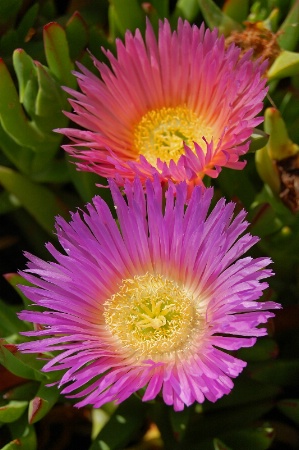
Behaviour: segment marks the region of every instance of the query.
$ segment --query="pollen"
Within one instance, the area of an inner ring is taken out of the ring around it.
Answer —
[[[137,153],[144,155],[149,162],[155,166],[158,158],[167,163],[171,160],[177,162],[179,158],[184,152],[184,142],[193,149],[193,142],[197,142],[204,150],[206,147],[203,136],[209,143],[213,137],[213,129],[200,117],[187,106],[179,106],[175,107],[165,107],[148,111],[137,124],[134,129],[134,146]]]
[[[106,325],[112,335],[118,342],[118,347],[122,351],[134,354],[134,358],[141,359],[166,360],[173,352],[185,350],[189,345],[194,331],[200,321],[200,317],[196,310],[193,295],[185,288],[176,282],[161,275],[146,273],[146,274],[123,280],[117,292],[104,303],[104,314]]]

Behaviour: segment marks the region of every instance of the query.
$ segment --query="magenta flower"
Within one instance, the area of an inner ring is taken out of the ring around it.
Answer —
[[[58,217],[56,229],[63,252],[56,250],[51,243],[46,247],[57,262],[46,262],[29,254],[28,269],[21,275],[36,286],[22,286],[22,290],[39,310],[30,309],[21,313],[20,318],[38,325],[35,331],[22,333],[39,339],[19,344],[20,351],[33,353],[58,352],[42,367],[45,372],[60,370],[66,371],[58,384],[63,387],[62,393],[82,400],[76,406],[91,404],[98,407],[110,401],[122,402],[133,393],[143,388],[143,402],[161,395],[166,404],[173,405],[175,410],[180,410],[196,401],[200,403],[207,399],[213,402],[232,390],[233,380],[247,364],[224,351],[253,346],[257,337],[266,335],[266,328],[258,326],[274,315],[266,310],[281,307],[276,303],[258,301],[268,283],[259,281],[272,275],[272,271],[266,268],[271,261],[267,258],[240,257],[259,240],[246,233],[240,237],[248,225],[243,211],[233,218],[234,204],[221,199],[208,215],[213,190],[195,187],[186,207],[187,184],[170,185],[164,198],[160,182],[157,178],[152,182],[148,180],[144,191],[139,179],[125,185],[127,203],[114,183],[110,183],[119,223],[119,229],[106,203],[99,197],[95,197],[85,213],[76,212],[69,223]],[[164,213],[162,206],[165,199]]]
[[[77,168],[94,172],[104,177],[114,177],[120,185],[125,178],[132,179],[137,175],[144,181],[157,173],[161,181],[187,181],[190,186],[201,184],[204,176],[217,177],[223,166],[235,169],[242,169],[246,163],[239,161],[239,157],[248,151],[250,137],[254,127],[263,121],[261,117],[255,117],[263,107],[262,102],[267,90],[265,86],[266,80],[262,75],[267,65],[251,61],[251,52],[240,58],[240,49],[233,44],[226,50],[223,36],[217,38],[217,31],[191,25],[186,21],[179,20],[177,31],[172,32],[167,20],[160,23],[158,41],[155,36],[151,25],[148,21],[144,41],[139,30],[133,35],[127,31],[124,45],[120,39],[116,41],[117,59],[108,51],[103,50],[110,62],[111,68],[93,57],[93,61],[102,78],[97,77],[79,63],[80,72],[75,72],[81,92],[64,88],[73,98],[70,102],[75,112],[65,114],[84,129],[69,128],[56,130],[66,135],[72,142],[63,148],[77,159]]]

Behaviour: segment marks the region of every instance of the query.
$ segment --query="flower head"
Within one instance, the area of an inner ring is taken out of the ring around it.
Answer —
[[[121,185],[124,179],[133,179],[137,174],[143,181],[157,173],[161,181],[187,181],[190,186],[201,184],[204,176],[217,177],[223,166],[236,169],[243,168],[246,163],[239,161],[239,157],[247,152],[253,128],[263,120],[255,116],[262,110],[266,79],[262,77],[267,64],[259,61],[251,62],[251,51],[240,57],[240,49],[233,44],[225,49],[224,37],[218,37],[217,31],[191,25],[186,21],[179,20],[177,30],[172,33],[169,22],[160,22],[158,39],[156,39],[151,24],[147,22],[144,40],[139,30],[133,35],[129,30],[125,36],[125,44],[120,40],[116,40],[117,58],[111,52],[103,50],[110,63],[111,68],[93,57],[93,61],[100,74],[100,79],[78,63],[81,72],[75,72],[81,92],[64,88],[74,98],[70,100],[74,112],[65,114],[84,129],[69,128],[57,130],[67,136],[72,142],[63,148],[77,159],[78,169],[95,172],[104,177],[114,177]]]
[[[181,410],[195,401],[203,402],[205,398],[213,402],[232,390],[233,380],[247,364],[224,351],[253,346],[258,336],[266,335],[266,329],[259,326],[274,315],[266,310],[280,308],[276,303],[258,301],[268,283],[259,281],[270,276],[272,272],[265,267],[271,262],[268,258],[252,258],[248,256],[238,259],[259,239],[243,233],[247,226],[244,210],[233,218],[234,204],[221,199],[208,215],[213,190],[195,187],[186,207],[187,189],[186,183],[168,187],[165,200],[158,178],[152,182],[148,180],[144,191],[139,179],[125,185],[127,202],[112,181],[111,187],[119,223],[118,227],[106,203],[98,196],[87,207],[87,212],[73,214],[70,224],[58,217],[56,226],[59,241],[64,251],[60,252],[48,243],[47,248],[57,262],[45,262],[29,254],[28,268],[22,275],[35,286],[22,286],[23,291],[40,309],[23,311],[19,318],[39,325],[36,330],[23,333],[40,339],[18,345],[21,351],[34,353],[58,351],[43,367],[44,371],[65,370],[59,384],[63,388],[62,393],[80,399],[78,406],[90,404],[99,407],[109,401],[121,402],[135,392],[143,388],[143,401],[150,400],[161,394],[166,404],[173,405],[175,410]]]

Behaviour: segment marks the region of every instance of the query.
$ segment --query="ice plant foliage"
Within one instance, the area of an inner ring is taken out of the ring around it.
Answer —
[[[216,28],[212,31],[203,27],[192,26],[186,21],[179,20],[177,30],[172,32],[166,18],[159,26],[158,38],[156,38],[150,22],[147,22],[144,40],[138,28],[133,36],[129,30],[125,36],[125,44],[119,38],[116,42],[117,58],[109,51],[103,50],[110,63],[110,67],[93,57],[94,66],[99,70],[100,78],[93,74],[79,63],[80,72],[75,72],[81,92],[65,88],[71,96],[72,113],[65,114],[82,128],[57,129],[72,141],[63,148],[76,158],[78,169],[95,172],[104,177],[115,177],[120,184],[124,178],[131,179],[138,175],[143,181],[157,173],[161,181],[187,181],[190,186],[201,184],[203,176],[217,177],[223,166],[236,169],[243,168],[245,163],[238,159],[247,152],[253,128],[263,120],[256,116],[262,109],[262,102],[266,92],[265,84],[266,80],[262,75],[267,65],[259,61],[251,62],[251,51],[240,57],[240,49],[233,44],[226,49],[223,36],[219,37]]]
[[[205,398],[213,402],[232,390],[233,380],[247,364],[226,351],[254,345],[257,337],[266,335],[266,328],[258,326],[274,315],[267,310],[279,308],[278,303],[258,301],[268,283],[261,280],[272,275],[267,267],[271,261],[263,257],[254,259],[243,254],[259,240],[244,232],[247,227],[244,210],[233,217],[234,204],[221,199],[209,214],[213,190],[195,187],[186,207],[188,183],[179,183],[176,188],[170,184],[164,198],[159,180],[156,176],[154,181],[147,180],[145,190],[140,180],[125,184],[126,201],[114,182],[110,183],[119,224],[117,225],[106,203],[98,196],[87,207],[87,212],[76,212],[69,223],[58,217],[56,226],[58,238],[63,250],[59,251],[50,243],[46,247],[57,262],[46,262],[29,254],[28,268],[21,274],[34,285],[22,286],[22,290],[33,303],[32,307],[20,314],[20,319],[38,324],[34,331],[23,333],[38,339],[19,344],[20,351],[34,353],[55,352],[55,356],[44,364],[43,371],[63,370],[64,374],[59,382],[63,394],[80,399],[76,406],[91,404],[98,407],[109,401],[121,402],[138,390],[144,401],[153,399],[160,394],[166,404],[180,410],[196,401],[203,402]]]

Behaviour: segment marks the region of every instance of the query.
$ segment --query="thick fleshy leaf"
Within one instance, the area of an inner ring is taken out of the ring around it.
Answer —
[[[127,30],[133,30],[139,28],[142,32],[145,28],[145,13],[137,0],[128,0],[125,2],[122,0],[111,0],[110,5],[113,10],[113,17],[116,22],[118,27],[123,35],[124,35]]]
[[[43,137],[29,122],[19,102],[18,94],[12,79],[6,66],[0,58],[0,96],[1,100],[0,105],[0,118],[3,129],[20,145],[29,146],[29,142],[43,142]]]
[[[25,379],[41,381],[49,377],[40,371],[40,369],[43,365],[40,360],[36,360],[35,356],[29,355],[25,355],[15,351],[17,347],[14,347],[13,353],[5,347],[12,348],[6,345],[1,344],[0,349],[0,363],[7,369],[12,373],[16,375]]]
[[[299,29],[298,25],[299,19],[299,2],[295,0],[292,7],[289,11],[284,21],[280,27],[279,30],[280,33],[278,37],[278,42],[281,48],[285,50],[293,51],[296,47],[299,39]],[[283,5],[282,10],[285,9]]]
[[[124,448],[134,437],[139,429],[140,430],[145,419],[146,405],[134,396],[132,396],[118,407],[107,424],[102,429],[91,446],[89,450],[101,450],[105,449],[114,450]]]
[[[277,405],[277,406],[285,415],[291,419],[297,424],[299,425],[299,399],[284,399],[280,401],[279,401]]]
[[[27,408],[28,402],[26,401],[17,401],[13,400],[4,405],[0,406],[0,422],[6,423],[13,422],[20,418]]]
[[[19,39],[19,40],[24,42],[28,33],[33,26],[38,14],[39,8],[39,4],[35,3],[28,9],[22,17],[19,24],[18,23],[17,31]]]
[[[5,191],[4,191],[0,193],[0,215],[3,215],[11,212],[20,207],[19,206],[18,202],[14,202],[14,197],[9,193]]]
[[[16,291],[20,296],[23,302],[25,307],[29,307],[27,306],[32,303],[29,300],[22,292],[19,288],[18,286],[21,285],[31,286],[31,283],[30,283],[21,276],[16,273],[9,273],[4,275],[4,276],[6,280]]]
[[[205,414],[203,413],[199,413],[190,424],[182,442],[182,448],[194,449],[198,448],[198,442],[203,439],[212,438],[215,436],[215,429],[218,435],[222,435],[229,430],[237,430],[255,421],[269,411],[273,407],[273,403],[269,401],[270,402],[261,402],[235,408],[226,409]]]
[[[252,181],[247,171],[238,171],[230,169],[224,168],[221,172],[219,176],[217,181],[222,189],[223,194],[228,196],[236,201],[241,201],[245,208],[249,208],[253,201],[255,197],[256,193],[255,186]]]
[[[242,0],[242,3],[238,0],[226,0],[224,4],[222,9],[225,14],[230,17],[234,20],[240,23],[241,23],[246,20],[247,17],[249,12],[249,0]]]
[[[43,228],[52,235],[53,233],[55,217],[57,215],[67,216],[68,212],[66,207],[62,203],[52,192],[45,187],[34,183],[22,175],[12,170],[2,166],[0,169],[0,183],[6,190],[15,195],[24,208],[28,211]]]
[[[80,57],[81,53],[87,45],[89,36],[88,29],[87,25],[82,17],[79,12],[76,11],[69,19],[66,25],[66,33],[67,39],[69,46],[70,57],[72,60],[76,60]]]
[[[32,166],[35,165],[35,158],[38,155],[29,148],[25,148],[24,146],[20,145],[4,131],[0,124],[0,133],[1,149],[3,153],[10,162],[23,173],[30,174],[32,170]]]
[[[234,409],[243,405],[252,405],[264,401],[274,399],[280,392],[280,388],[272,383],[262,383],[247,377],[242,377],[235,380],[235,385],[230,395],[223,397],[214,403],[207,403],[203,405],[204,414],[225,409],[229,410]]]
[[[105,179],[100,177],[96,174],[90,172],[86,172],[78,171],[75,165],[72,162],[68,164],[68,172],[71,179],[76,189],[80,196],[85,202],[89,202],[93,196],[100,194],[100,189],[95,185],[107,183]],[[107,193],[107,197],[111,192],[105,188],[103,194]],[[105,198],[105,195],[100,195]]]
[[[212,28],[217,27],[221,33],[227,36],[234,30],[242,30],[242,26],[237,22],[227,15],[215,4],[213,0],[198,0],[199,5],[202,13],[209,27]]]
[[[256,364],[255,366],[251,365],[250,370],[250,375],[253,379],[267,383],[271,380],[271,383],[284,386],[298,386],[299,363],[299,359],[284,360],[282,359],[274,361]]]
[[[213,440],[214,450],[233,450],[221,441],[219,439],[215,439]]]
[[[169,0],[151,0],[151,3],[152,5],[155,9],[160,17],[161,18],[167,18],[169,14]]]
[[[179,16],[180,17],[189,21],[193,21],[199,13],[200,9],[199,5],[198,0],[178,0],[176,4],[175,9],[173,15],[172,22],[176,22]],[[176,23],[173,23],[174,26],[176,26]]]
[[[66,33],[60,25],[54,22],[51,22],[44,27],[44,33],[43,31],[45,53],[48,66],[51,72],[61,84],[71,87],[75,87],[76,83],[75,78],[71,72],[73,70],[74,66],[70,58],[69,50]]]
[[[22,330],[23,326],[22,325],[22,321],[19,320],[16,314],[17,308],[4,302],[4,301],[0,300],[0,334],[2,337],[6,337],[18,332]]]
[[[4,23],[8,21],[14,17],[16,15],[20,8],[22,4],[22,0],[12,0],[8,1],[4,1],[0,2],[0,23]]]
[[[286,51],[282,51],[271,66],[267,73],[267,78],[268,76],[269,81],[282,78],[295,76],[299,74],[299,53],[297,53],[285,50]]]
[[[180,412],[176,412],[172,409],[169,411],[172,428],[177,441],[181,441],[185,433],[189,423],[193,409],[191,408],[185,408],[184,410]]]
[[[266,145],[268,141],[269,137],[269,135],[265,132],[259,129],[255,129],[252,135],[251,134],[250,143],[249,152],[254,152],[260,149]]]
[[[19,99],[21,103],[28,101],[24,105],[28,113],[34,112],[34,106],[36,94],[38,89],[36,73],[36,68],[32,59],[23,49],[16,49],[13,54],[13,64],[15,72],[17,76],[18,83],[19,89]]]
[[[59,396],[59,391],[56,386],[51,387],[47,387],[45,384],[41,384],[41,385],[34,398],[30,401],[29,405],[28,414],[28,421],[30,425],[37,422],[43,418],[46,415],[56,402]]]
[[[275,162],[270,158],[268,148],[267,146],[263,147],[263,148],[258,150],[255,154],[255,158],[256,168],[259,175],[263,182],[267,184],[275,194],[280,192],[280,180]]]
[[[21,435],[15,436],[13,440],[2,448],[1,450],[36,450],[37,448],[37,440],[35,431],[34,427],[27,424],[27,425],[23,426],[23,431]],[[10,426],[15,428],[11,431],[13,432],[12,434],[16,435],[15,430],[16,429],[20,428],[16,426],[16,423],[14,423]]]
[[[235,449],[239,448],[243,450],[267,450],[271,445],[273,441],[274,437],[274,428],[267,426],[263,426],[256,429],[247,429],[235,431],[231,433],[226,433],[223,437],[224,441],[232,448]]]
[[[13,400],[23,401],[26,400],[27,402],[31,400],[35,395],[38,389],[39,385],[39,383],[35,381],[31,381],[23,383],[21,385],[15,386],[4,393],[3,398],[10,401]]]
[[[247,361],[257,362],[258,361],[264,361],[272,359],[278,356],[278,346],[275,340],[267,337],[265,337],[258,340],[254,346],[250,348],[243,348],[238,351],[238,357]]]

